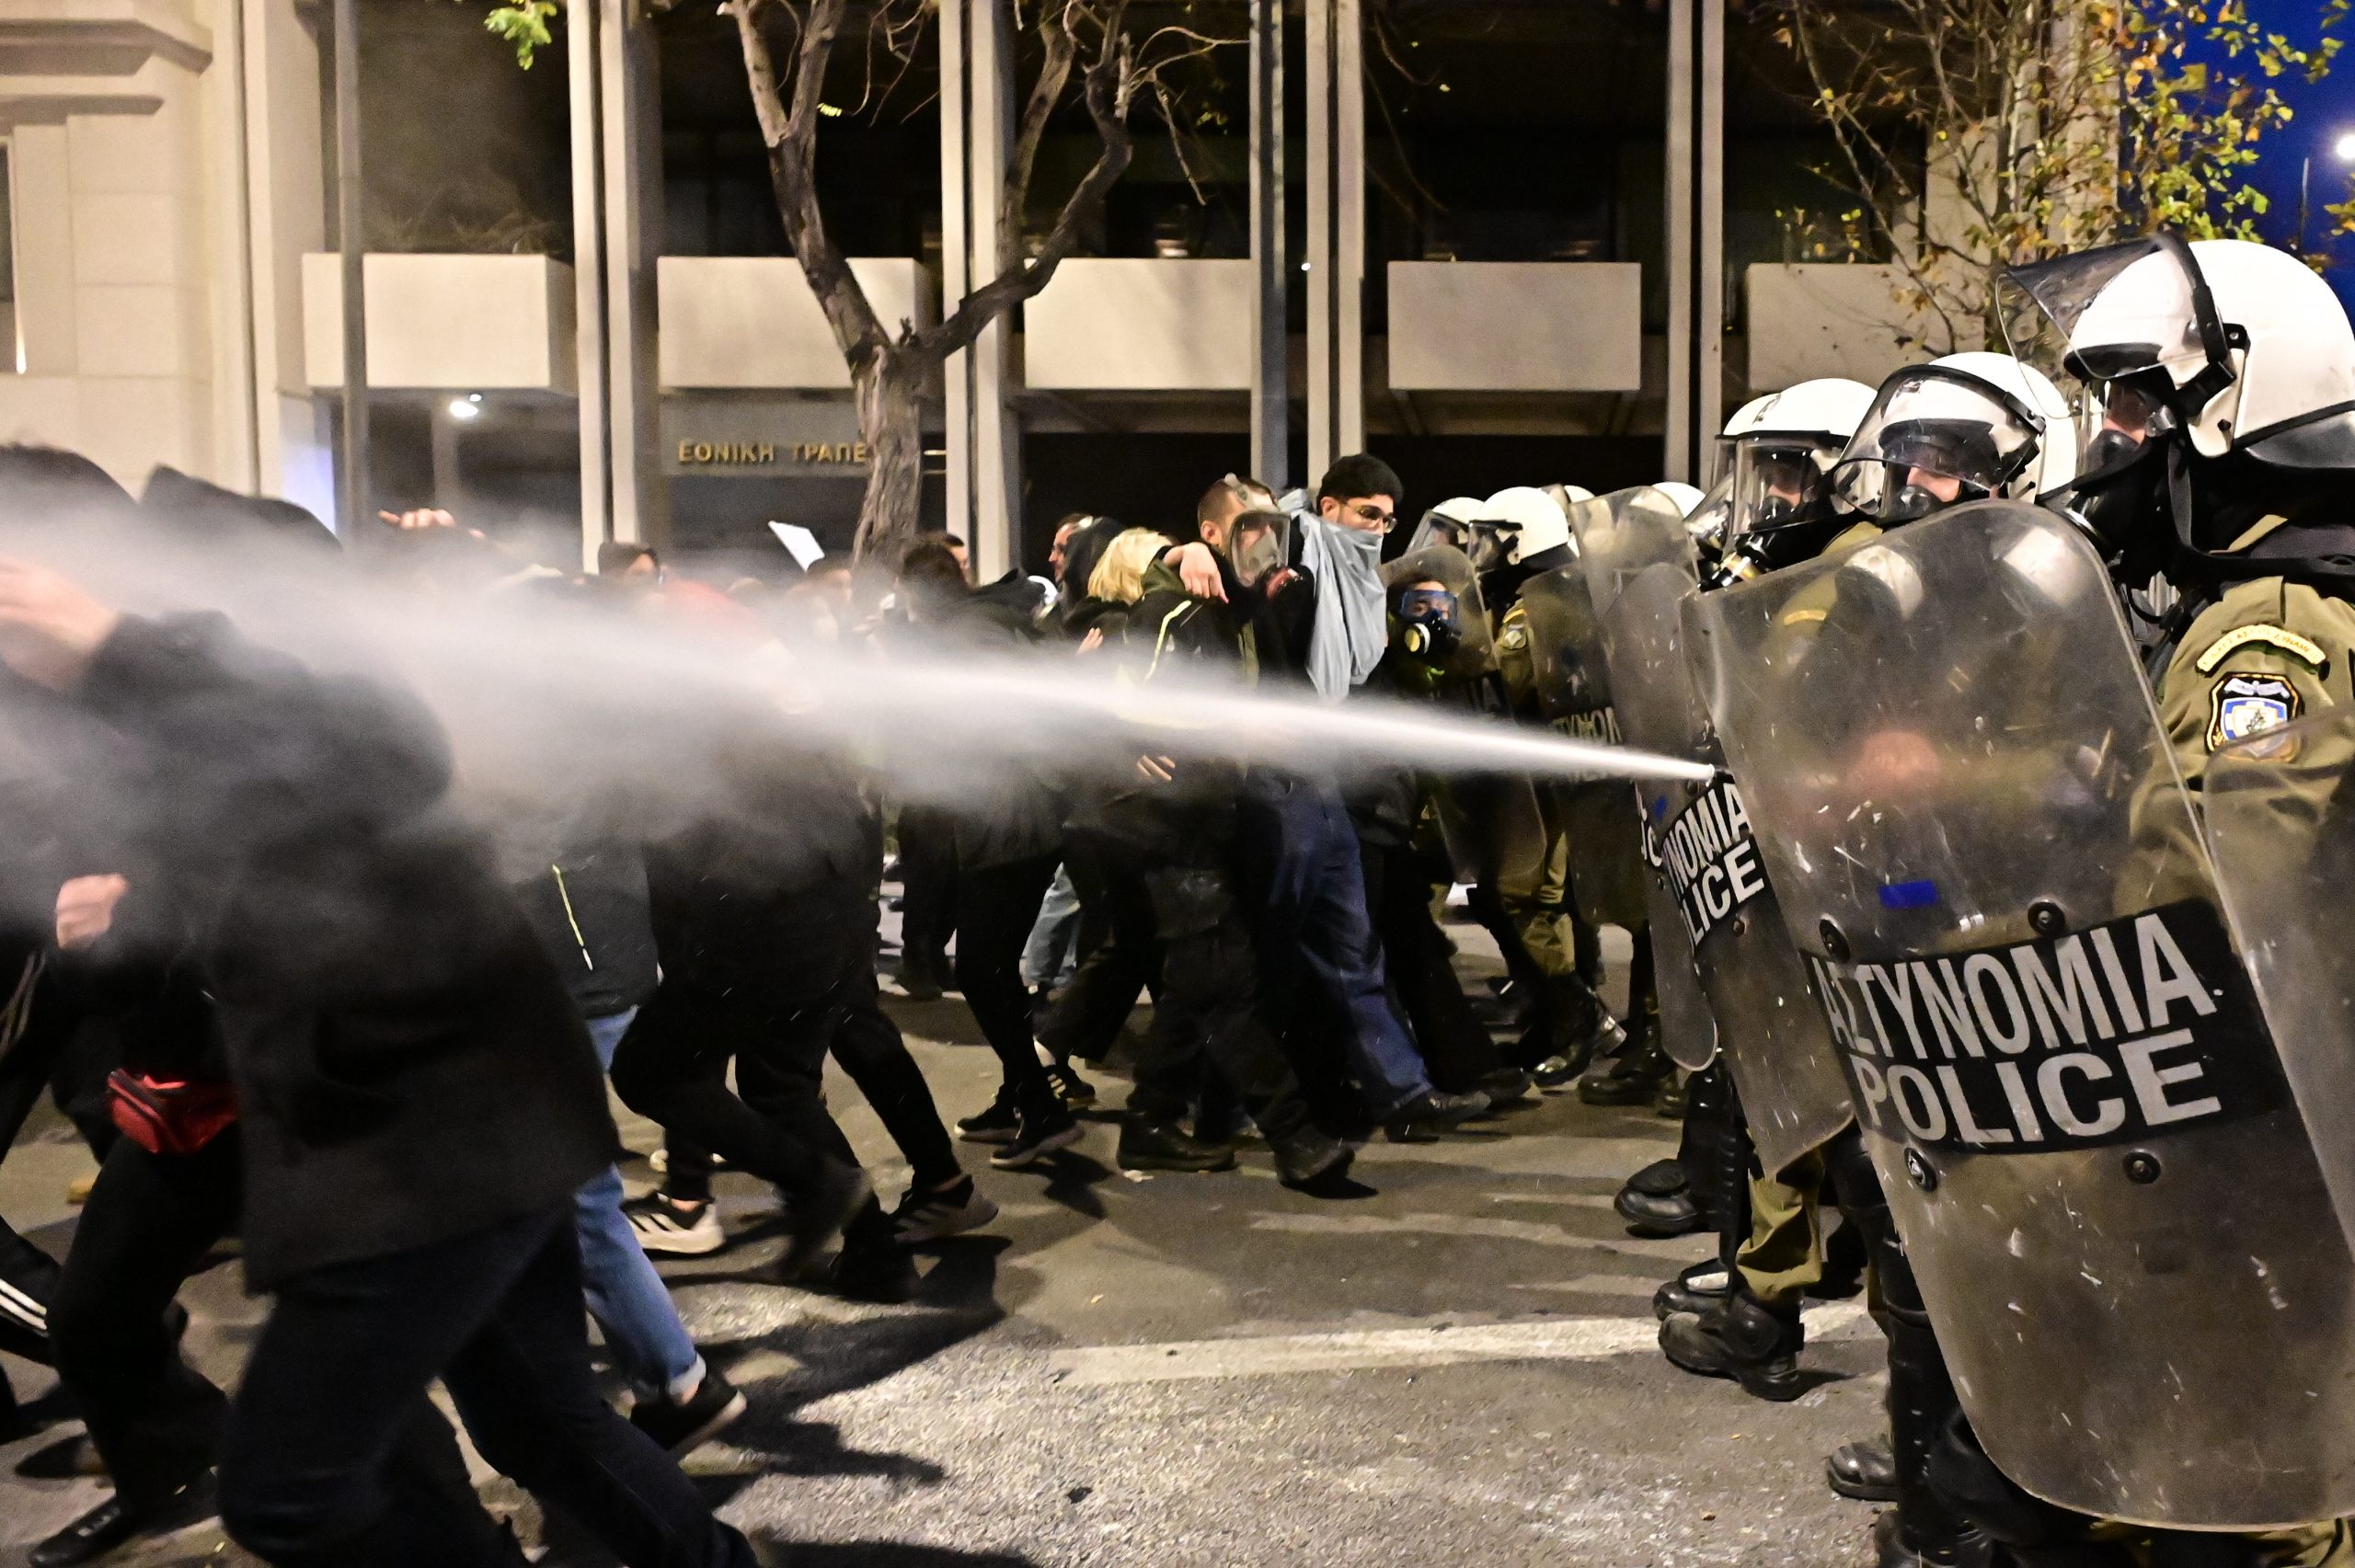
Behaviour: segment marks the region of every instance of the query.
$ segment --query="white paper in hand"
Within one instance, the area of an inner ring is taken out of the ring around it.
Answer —
[[[810,531],[800,526],[772,521],[767,526],[805,571],[815,562],[822,557],[825,552]]]

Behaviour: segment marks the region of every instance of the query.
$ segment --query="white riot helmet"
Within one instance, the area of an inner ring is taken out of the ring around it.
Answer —
[[[1727,544],[1729,535],[1734,449],[1739,438],[1755,429],[1775,401],[1775,394],[1768,394],[1748,401],[1729,418],[1717,442],[1716,477],[1708,492],[1687,509],[1688,532],[1706,559],[1713,562]]]
[[[1425,512],[1405,552],[1409,555],[1430,548],[1449,547],[1473,555],[1473,530],[1484,514],[1485,502],[1475,497],[1456,497],[1439,502]]]
[[[2076,436],[2068,405],[2048,378],[2008,355],[1970,351],[1901,371],[1889,377],[1832,472],[1833,492],[1840,505],[1887,527],[1924,517],[1947,506],[1990,498],[2029,499],[2068,483],[2075,475]]]
[[[1704,493],[1696,486],[1678,481],[1663,480],[1650,486],[1660,494],[1669,498],[1677,507],[1680,514],[1689,519],[1705,499]]]
[[[2058,331],[2063,368],[2106,395],[2111,429],[2136,441],[2183,431],[2196,453],[2212,458],[2240,450],[2265,463],[2295,469],[2355,467],[2355,329],[2331,289],[2304,262],[2280,250],[2242,240],[2186,241],[2162,233],[2126,244],[2013,269],[2008,276]]]
[[[1824,378],[1799,383],[1777,395],[1735,440],[1729,535],[1733,538],[1823,516],[1830,502],[1829,473],[1875,401],[1875,390],[1847,378]]]
[[[1591,498],[1591,493],[1577,486],[1560,486],[1561,496],[1533,486],[1511,486],[1489,497],[1484,504],[1483,526],[1498,534],[1503,561],[1517,564],[1528,563],[1545,551],[1568,545],[1571,541],[1568,506]]]

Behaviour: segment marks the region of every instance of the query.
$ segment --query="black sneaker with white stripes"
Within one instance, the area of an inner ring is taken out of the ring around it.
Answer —
[[[979,1193],[971,1175],[961,1175],[953,1182],[926,1189],[911,1188],[890,1216],[894,1238],[902,1245],[915,1245],[977,1230],[992,1222],[999,1213],[996,1204]]]
[[[984,1109],[973,1115],[959,1118],[957,1124],[959,1138],[965,1141],[988,1144],[1002,1144],[1013,1142],[1019,1129],[1019,1119],[1011,1096],[1002,1088],[997,1097]]]
[[[1047,1157],[1079,1141],[1083,1131],[1069,1111],[1059,1104],[1035,1114],[1019,1116],[1017,1134],[990,1158],[992,1165],[998,1169],[1020,1169],[1034,1165]]]

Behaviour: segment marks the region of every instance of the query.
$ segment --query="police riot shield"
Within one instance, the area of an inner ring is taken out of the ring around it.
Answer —
[[[1655,954],[1666,963],[1660,931],[1671,928],[1694,965],[1749,1122],[1763,1169],[1771,1173],[1840,1133],[1852,1120],[1847,1086],[1804,967],[1786,933],[1734,779],[1722,773],[1712,784],[1648,783],[1641,789],[1644,855],[1652,875]],[[1686,655],[1684,602],[1697,596],[1695,550],[1672,501],[1654,491],[1640,489],[1614,495],[1609,516],[1582,513],[1581,555],[1595,603],[1605,606],[1600,623],[1621,727],[1634,744],[1717,765],[1723,761]]]
[[[1570,509],[1591,605],[1601,610],[1595,628],[1618,694],[1617,673],[1626,665],[1612,647],[1615,596],[1648,562],[1683,563],[1682,585],[1691,586],[1693,550],[1683,532],[1682,515],[1670,497],[1648,487],[1637,487]],[[1706,1067],[1717,1054],[1719,1035],[1701,987],[1690,934],[1652,856],[1652,841],[1638,796],[1638,843],[1651,874],[1643,877],[1663,1048],[1679,1065],[1696,1071]],[[1650,685],[1657,672],[1630,667],[1631,687],[1613,704],[1623,728],[1631,732],[1646,724],[1647,715],[1628,711],[1629,701],[1640,711],[1658,699]],[[1658,527],[1664,517],[1676,520],[1672,539]]]
[[[2355,1508],[2355,1263],[2228,924],[2185,791],[2099,559],[2064,520],[2027,505],[1992,500],[1960,508],[1832,558],[1792,567],[1695,601],[1704,687],[1791,937],[1802,952],[1962,1403],[1989,1457],[2017,1483],[2066,1508],[2156,1527],[2251,1528],[2335,1518]]]
[[[2355,1249],[2355,967],[2347,961],[2347,932],[2355,928],[2355,712],[2338,709],[2224,745],[2211,760],[2202,792],[2206,829],[2217,880],[2253,976],[2292,1093],[2303,1111],[2345,1233]],[[2221,735],[2233,696],[2227,670],[2213,702]]]
[[[1581,566],[1575,562],[1530,579],[1520,591],[1533,672],[1544,717],[1557,730],[1575,738],[1621,743],[1599,624]],[[1539,797],[1552,830],[1566,842],[1571,893],[1589,922],[1637,928],[1648,920],[1635,790],[1620,781],[1542,784]],[[1572,510],[1601,505],[1585,501]]]

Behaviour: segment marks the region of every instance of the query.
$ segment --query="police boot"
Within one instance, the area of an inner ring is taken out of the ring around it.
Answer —
[[[1689,1233],[1702,1226],[1699,1205],[1683,1164],[1673,1160],[1661,1160],[1641,1169],[1626,1180],[1614,1200],[1614,1210],[1637,1234],[1667,1238]]]
[[[1658,1337],[1663,1353],[1672,1364],[1695,1374],[1735,1379],[1752,1396],[1778,1403],[1795,1400],[1808,1390],[1797,1361],[1805,1335],[1796,1307],[1774,1310],[1740,1287],[1720,1305],[1700,1314],[1676,1314],[1662,1324]]]
[[[1984,1537],[1974,1535],[1925,1547],[1909,1540],[1901,1509],[1881,1514],[1876,1520],[1874,1538],[1877,1568],[1991,1568],[1996,1560],[1993,1543]]]
[[[1859,1230],[1881,1293],[1889,1347],[1889,1388],[1887,1401],[1898,1504],[1876,1533],[1882,1564],[1896,1568],[1914,1562],[1975,1568],[1993,1560],[1994,1537],[1963,1511],[1958,1494],[1933,1483],[1933,1459],[1961,1415],[1959,1403],[1885,1195],[1859,1133],[1853,1127],[1824,1147],[1826,1176],[1844,1220]]]
[[[1733,1290],[1736,1271],[1716,1257],[1689,1265],[1657,1289],[1652,1301],[1656,1318],[1662,1322],[1680,1313],[1698,1316],[1723,1305]]]
[[[1584,1104],[1606,1106],[1629,1106],[1645,1104],[1654,1100],[1662,1081],[1674,1075],[1675,1065],[1660,1044],[1657,1030],[1640,1027],[1637,1033],[1605,1070],[1591,1073],[1579,1082],[1578,1095]]]
[[[1826,1478],[1831,1490],[1839,1496],[1862,1502],[1887,1503],[1897,1501],[1898,1490],[1892,1442],[1885,1434],[1843,1445],[1826,1459]]]
[[[1599,1055],[1617,1052],[1626,1042],[1626,1032],[1586,981],[1574,974],[1547,977],[1535,1020],[1522,1037],[1515,1059],[1534,1062],[1532,1075],[1541,1088],[1559,1088],[1576,1080]]]

